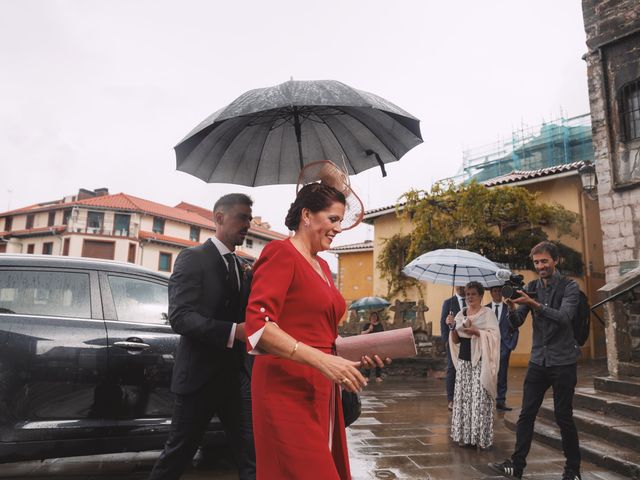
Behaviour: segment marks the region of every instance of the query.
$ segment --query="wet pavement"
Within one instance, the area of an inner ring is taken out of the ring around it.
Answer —
[[[449,418],[442,379],[388,377],[380,384],[371,384],[362,396],[364,414],[348,431],[353,480],[390,479],[428,479],[439,480],[462,479],[501,479],[487,468],[487,462],[501,461],[509,456],[514,446],[515,435],[504,426],[503,413],[498,413],[496,418],[494,447],[486,451],[459,447],[451,442],[448,436]],[[0,478],[104,480],[109,479],[137,480],[145,478],[159,452],[143,452],[135,454],[102,455],[0,465]],[[539,480],[560,480],[564,459],[561,452],[534,441],[528,460],[524,478]],[[229,480],[238,478],[233,468],[223,458],[205,470],[191,470],[182,477],[186,480]],[[510,390],[507,399],[507,404],[518,407],[521,399],[524,369],[514,368],[509,371]],[[583,463],[583,480],[620,480],[627,478],[588,463]],[[588,387],[594,374],[605,373],[603,365],[592,365],[579,368],[580,384]]]

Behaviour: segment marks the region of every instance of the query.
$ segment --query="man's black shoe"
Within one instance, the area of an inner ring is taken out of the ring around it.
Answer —
[[[510,459],[508,459],[501,463],[489,463],[488,466],[493,470],[509,478],[522,479],[522,469],[516,467]]]
[[[580,474],[570,470],[565,470],[562,477],[562,480],[582,480]]]
[[[509,407],[504,403],[498,403],[496,404],[496,408],[497,410],[506,411],[511,411],[514,410],[510,407]]]

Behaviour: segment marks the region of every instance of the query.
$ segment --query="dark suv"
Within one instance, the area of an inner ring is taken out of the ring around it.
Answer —
[[[167,277],[131,264],[64,257],[0,254],[0,462],[77,455],[158,449],[162,447],[169,429],[173,404],[170,381],[179,336],[172,331],[167,319]],[[218,419],[213,419],[207,435],[207,444],[225,443]]]

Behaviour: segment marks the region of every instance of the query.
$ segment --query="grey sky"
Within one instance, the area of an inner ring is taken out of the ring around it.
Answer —
[[[0,211],[73,194],[80,188],[108,187],[111,193],[123,192],[172,205],[182,200],[209,207],[219,195],[233,191],[249,192],[256,201],[254,212],[271,222],[274,228],[285,232],[284,217],[295,190],[293,186],[249,188],[206,183],[176,170],[173,146],[201,120],[248,89],[278,84],[289,79],[335,79],[384,97],[420,118],[425,142],[390,167],[384,180],[376,168],[351,179],[368,209],[391,204],[409,187],[426,188],[434,181],[454,174],[460,168],[463,148],[494,142],[522,123],[535,124],[564,114],[571,116],[588,112],[586,65],[580,58],[586,51],[580,0],[430,1],[326,0],[322,2],[279,1],[194,1],[70,0],[64,1],[0,0]],[[370,233],[365,226],[337,238],[336,245],[364,240]]]

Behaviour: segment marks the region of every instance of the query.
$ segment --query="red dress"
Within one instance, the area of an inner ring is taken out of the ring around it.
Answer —
[[[256,356],[252,374],[252,406],[258,480],[350,480],[350,475],[345,430],[338,387],[316,369],[290,360],[267,354]],[[259,331],[267,321],[273,322],[298,341],[331,354],[337,334],[337,325],[345,309],[345,302],[333,283],[327,284],[288,239],[281,241],[272,241],[264,249],[255,266],[245,325],[247,337]],[[333,279],[325,260],[318,260],[327,278]],[[253,347],[249,340],[246,346],[250,351]]]

